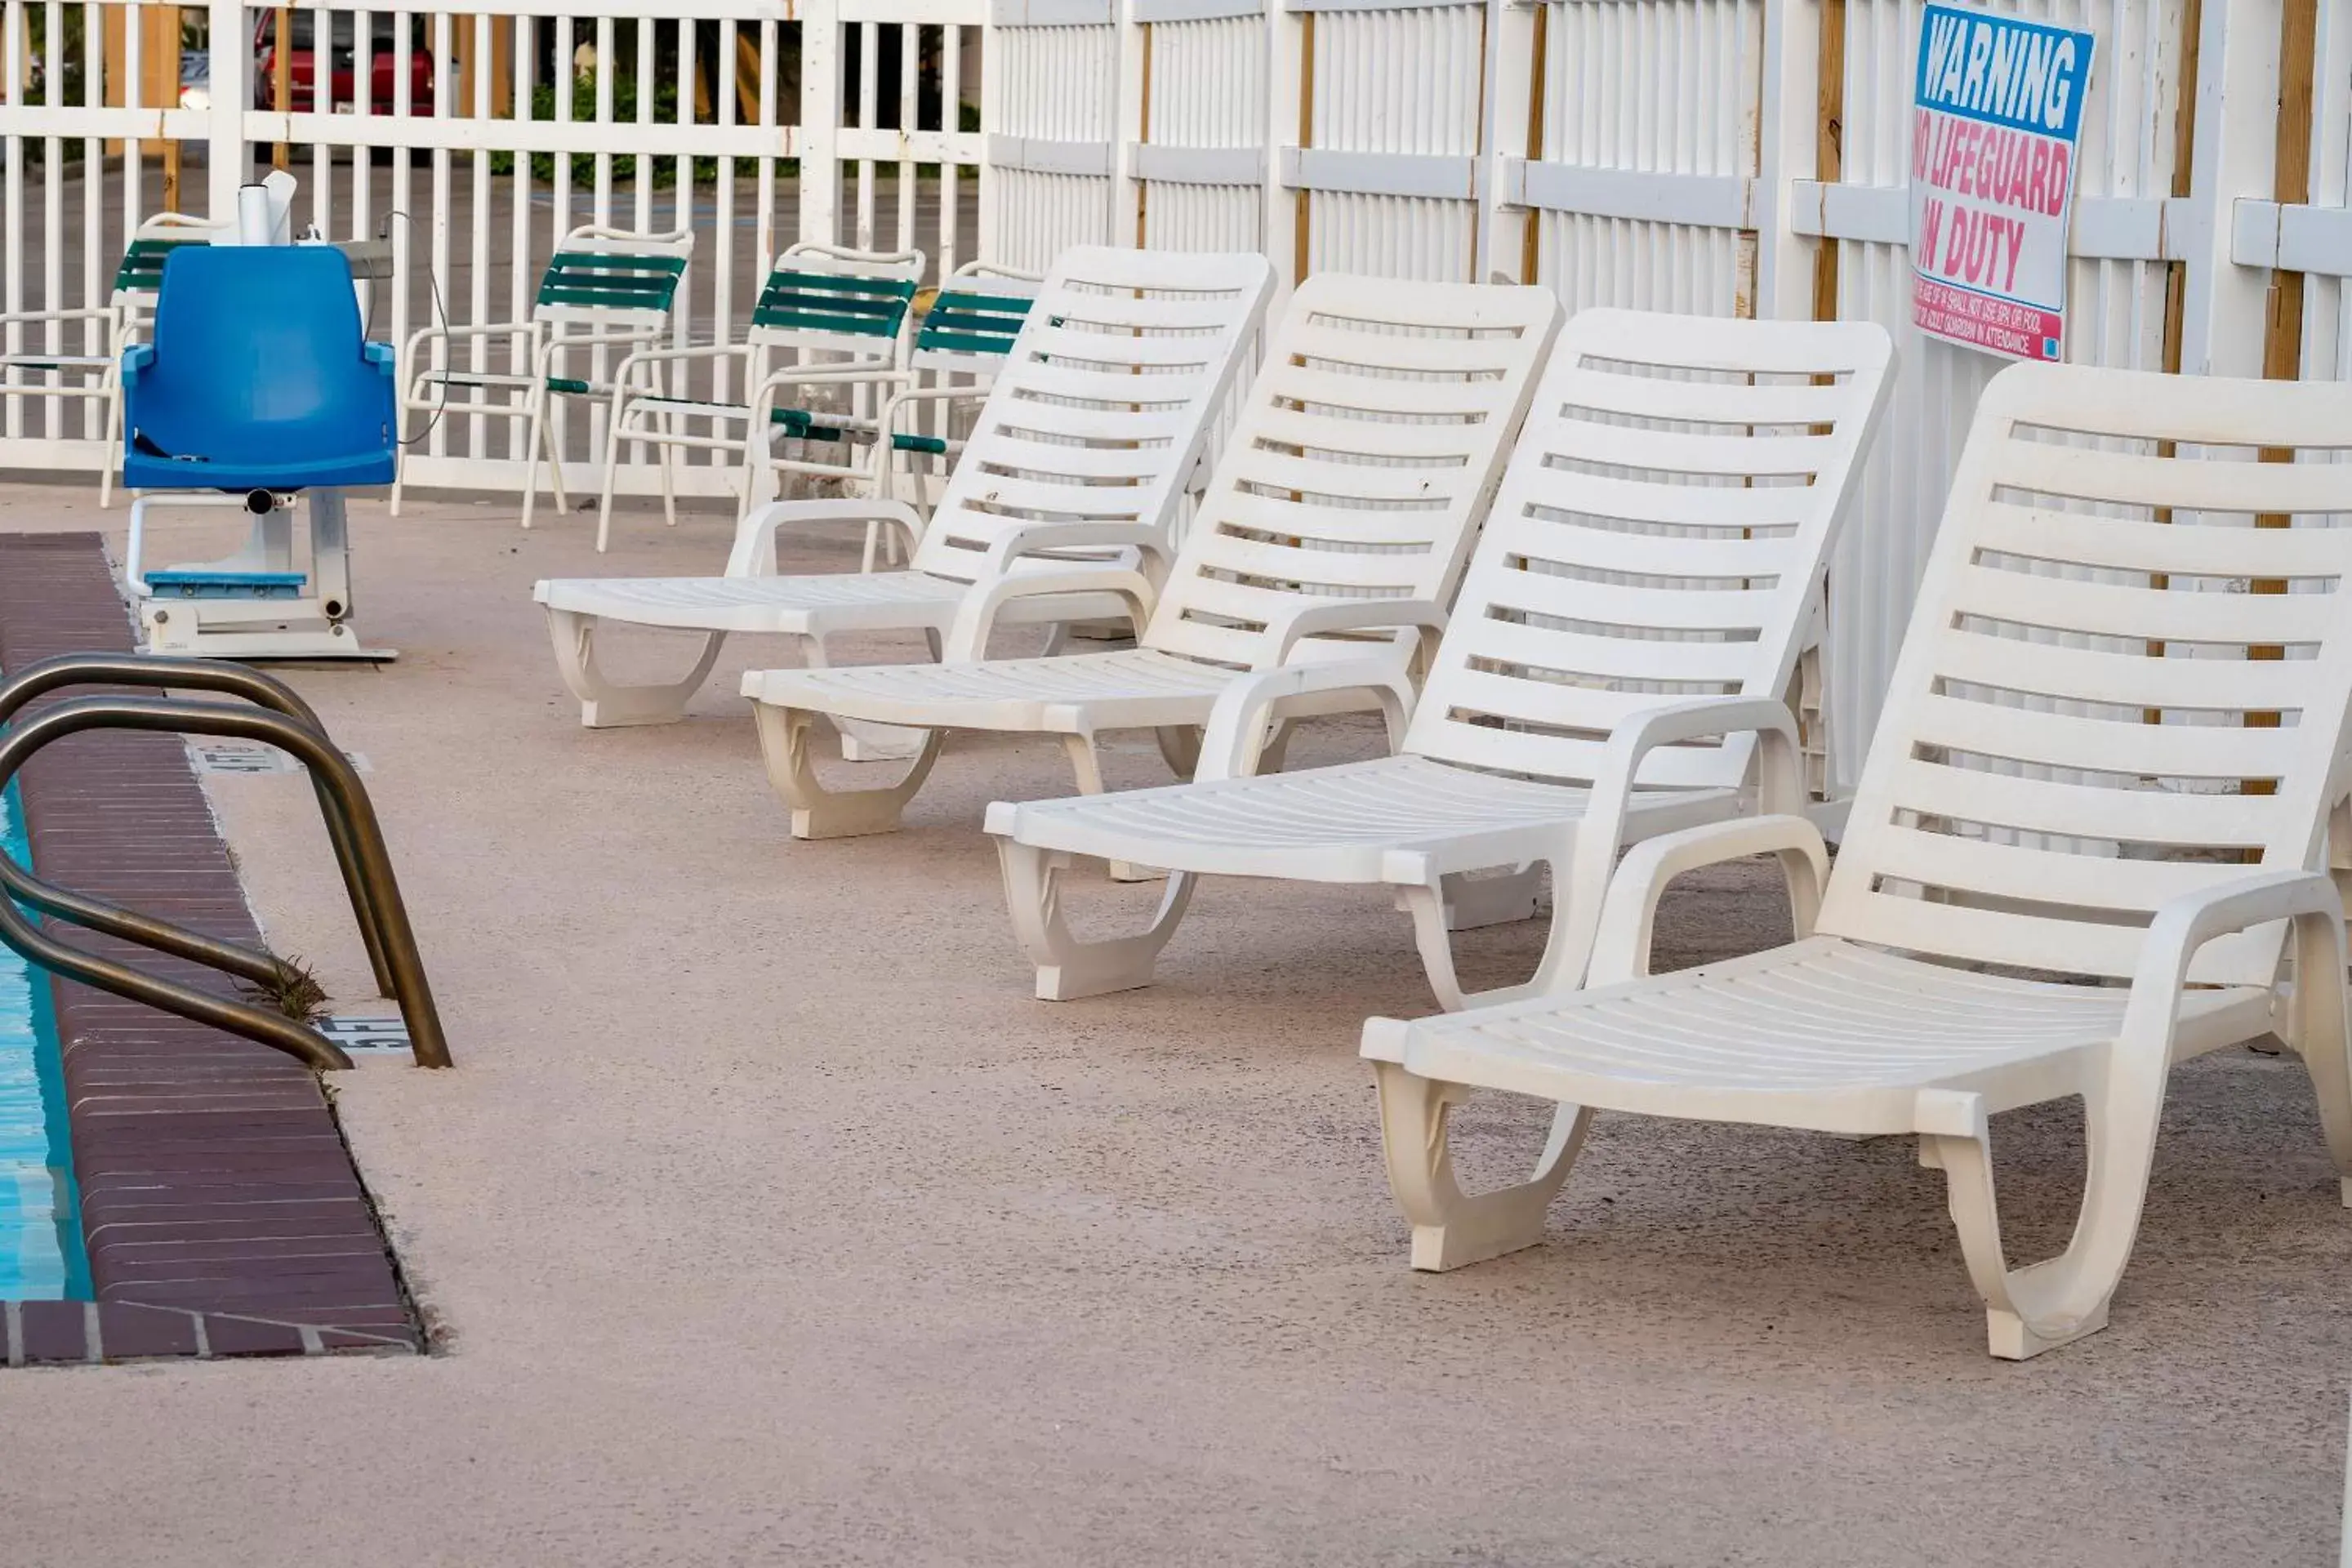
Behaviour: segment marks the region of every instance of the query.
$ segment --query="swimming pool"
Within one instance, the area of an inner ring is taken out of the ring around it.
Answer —
[[[48,983],[13,951],[0,945],[0,1300],[84,1300],[91,1295],[71,1167],[61,1060]],[[29,863],[14,789],[0,793],[0,847],[21,864]]]

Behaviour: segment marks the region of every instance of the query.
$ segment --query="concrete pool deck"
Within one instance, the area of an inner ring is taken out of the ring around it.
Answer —
[[[716,571],[726,521],[625,513],[607,558],[579,513],[520,533],[509,505],[417,500],[401,521],[353,505],[360,624],[399,664],[292,673],[345,748],[363,752],[459,1064],[447,1074],[373,1059],[330,1083],[348,1136],[436,1339],[435,1355],[0,1372],[0,1564],[1394,1563],[2315,1563],[2329,1560],[2342,1494],[2352,1244],[2299,1066],[2227,1051],[2176,1074],[2146,1221],[2108,1331],[2021,1366],[1991,1362],[1933,1173],[1897,1139],[1868,1143],[1603,1117],[1541,1248],[1443,1278],[1410,1272],[1355,1040],[1363,1016],[1430,1011],[1404,919],[1369,891],[1211,882],[1148,992],[1059,1006],[1032,1000],[978,820],[989,799],[1066,792],[1057,746],[982,742],[951,747],[899,837],[797,845],[761,776],[734,672],[778,658],[774,643],[734,642],[685,726],[595,734],[578,728],[528,590],[539,576]],[[371,989],[306,784],[268,773],[205,781],[272,944],[316,963],[338,999]],[[2080,1172],[2075,1119],[2038,1112],[2003,1121],[2004,1184],[2024,1257],[2063,1243]],[[1769,887],[1735,868],[1671,897],[1662,957],[1672,963],[1764,944],[1785,926]],[[0,487],[0,531],[121,529],[79,485]],[[1531,1152],[1540,1116],[1501,1105],[1464,1119],[1458,1142],[1474,1175]],[[1293,751],[1304,762],[1370,752],[1370,727],[1327,725]],[[1479,963],[1528,959],[1539,933],[1520,926],[1469,938]],[[164,522],[158,557],[203,554],[218,524]],[[1148,740],[1119,755],[1125,784],[1164,777]],[[841,569],[855,550],[831,542],[798,552],[811,569]]]

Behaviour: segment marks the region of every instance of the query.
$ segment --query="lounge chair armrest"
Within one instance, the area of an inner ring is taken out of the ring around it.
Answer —
[[[1414,689],[1404,664],[1392,656],[1283,666],[1240,674],[1220,693],[1208,721],[1194,777],[1197,781],[1251,776],[1260,763],[1272,720],[1280,703],[1289,699],[1357,691],[1375,698],[1383,714],[1392,751],[1401,744],[1414,700]]]
[[[1804,805],[1801,744],[1795,719],[1785,703],[1775,698],[1721,696],[1672,702],[1628,715],[1612,731],[1593,787],[1596,802],[1604,795],[1629,796],[1643,759],[1659,747],[1711,736],[1726,737],[1753,731],[1759,739],[1758,810],[1763,814],[1801,812]]]
[[[1266,631],[1276,646],[1270,663],[1276,666],[1288,660],[1297,643],[1305,638],[1341,631],[1408,628],[1427,633],[1433,641],[1443,635],[1446,622],[1445,609],[1433,602],[1414,599],[1341,599],[1299,605],[1268,624]]]
[[[1828,871],[1828,853],[1819,827],[1800,815],[1773,815],[1707,824],[1645,840],[1630,850],[1609,880],[1584,972],[1549,987],[1553,994],[1582,984],[1600,985],[1643,977],[1648,974],[1654,920],[1661,895],[1675,878],[1697,868],[1762,854],[1778,856],[1789,887],[1795,934],[1801,939],[1810,934]]]
[[[963,595],[943,647],[943,662],[974,661],[985,658],[986,644],[1004,606],[1017,600],[1086,593],[1116,595],[1125,602],[1137,634],[1140,636],[1156,603],[1157,584],[1140,570],[1117,562],[1088,563],[1080,561],[1050,570],[982,575]]]
[[[2313,952],[2332,953],[2332,969],[2323,963],[2318,973],[2341,992],[2344,969],[2344,912],[2341,894],[2327,873],[2297,869],[2262,872],[2176,896],[2158,907],[2151,922],[2133,979],[2122,1038],[2129,1043],[2137,1019],[2143,1027],[2158,1025],[2168,1041],[2170,1022],[2199,952],[2214,940],[2281,920],[2295,922],[2296,989],[2300,994],[2313,980]]]
[[[982,570],[983,575],[1003,576],[1011,572],[1016,558],[1065,549],[1122,548],[1134,549],[1157,568],[1164,568],[1171,553],[1164,532],[1147,523],[1098,521],[1095,522],[1040,523],[1013,527],[992,542]]]
[[[135,383],[145,367],[154,361],[156,351],[153,344],[136,344],[125,349],[122,358],[121,373],[121,380],[126,387]]]
[[[1804,808],[1801,754],[1795,721],[1785,702],[1770,698],[1724,696],[1668,703],[1627,716],[1612,730],[1579,825],[1564,877],[1556,867],[1559,932],[1538,983],[1549,992],[1580,984],[1623,837],[1641,766],[1649,753],[1660,747],[1703,737],[1754,732],[1759,744],[1758,808],[1760,814],[1797,814]]]
[[[844,499],[767,502],[751,510],[740,523],[724,576],[731,578],[776,575],[775,540],[782,530],[817,524],[846,523],[861,525],[878,522],[898,532],[908,558],[912,556],[924,525],[916,512],[905,503],[878,499]]]

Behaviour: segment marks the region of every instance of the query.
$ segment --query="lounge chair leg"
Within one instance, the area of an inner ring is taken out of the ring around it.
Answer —
[[[1397,891],[1398,903],[1412,919],[1417,947],[1424,965],[1425,975],[1441,1007],[1447,1012],[1462,1011],[1472,1003],[1461,986],[1451,947],[1451,929],[1446,902],[1440,887],[1401,887]]]
[[[1537,916],[1543,873],[1539,864],[1529,864],[1498,875],[1476,876],[1458,873],[1444,877],[1442,884],[1447,930],[1458,931],[1526,921]],[[1397,901],[1400,909],[1409,908],[1402,892]]]
[[[1191,780],[1198,769],[1204,733],[1201,727],[1193,726],[1169,726],[1157,729],[1155,734],[1163,759],[1173,773],[1181,778]]]
[[[1061,902],[1062,879],[1072,865],[1070,856],[1001,838],[997,841],[1007,897],[1017,938],[1036,972],[1035,994],[1042,1000],[1066,1001],[1139,988],[1151,984],[1157,959],[1181,921],[1198,878],[1185,874],[1172,874],[1150,925],[1139,935],[1096,941],[1080,940],[1069,929]]]
[[[689,673],[677,682],[626,686],[608,679],[597,663],[594,643],[598,616],[550,608],[548,616],[557,664],[568,689],[581,701],[582,725],[593,729],[664,724],[681,721],[687,705],[709,674],[728,634],[722,632],[707,633],[701,651]]]
[[[1990,1352],[2001,1359],[2022,1360],[2103,1329],[2141,1218],[2170,1059],[2170,1039],[2134,1036],[2128,1024],[2111,1054],[2103,1079],[2084,1094],[2088,1168],[2080,1215],[2067,1248],[2056,1258],[2013,1270],[2008,1267],[2000,1236],[1989,1136],[1980,1101],[1974,1096],[1948,1095],[1933,1140],[1947,1178],[1948,1204],[1973,1284],[1986,1301]],[[2297,977],[2280,1037],[2309,1063],[2341,1192],[2352,1172],[2352,1034],[2347,1034],[2343,931],[2333,918],[2301,913],[2291,924]],[[2305,985],[2304,976],[2324,977],[2323,984]]]
[[[2109,1300],[2121,1262],[2103,1288],[2085,1291],[2082,1267],[2097,1173],[2085,1194],[2085,1211],[2073,1245],[2059,1258],[2017,1270],[2008,1268],[2000,1226],[1988,1134],[1970,1136],[1923,1136],[1923,1147],[1932,1142],[1948,1183],[1948,1202],[1972,1282],[1985,1301],[1989,1350],[1996,1358],[2021,1361],[2095,1332],[2107,1326]],[[2095,1124],[2090,1133],[2095,1163],[2101,1141]],[[2137,1225],[2136,1209],[2126,1222]]]
[[[1591,1128],[1589,1107],[1559,1105],[1548,1142],[1528,1182],[1475,1196],[1461,1192],[1452,1165],[1447,1122],[1450,1109],[1471,1092],[1465,1086],[1424,1079],[1392,1062],[1375,1062],[1384,1152],[1392,1191],[1412,1228],[1411,1267],[1426,1271],[1446,1271],[1533,1246],[1542,1239],[1549,1204],[1563,1184]]]
[[[1412,917],[1416,942],[1430,985],[1442,1008],[1449,1012],[1524,999],[1545,990],[1554,970],[1553,952],[1563,942],[1565,913],[1556,900],[1549,945],[1534,975],[1525,983],[1472,993],[1463,989],[1455,965],[1451,941],[1454,931],[1464,929],[1458,922],[1454,878],[1445,877],[1430,886],[1402,887],[1396,889],[1399,905]],[[1523,874],[1531,882],[1541,876],[1541,862],[1528,867]],[[1517,882],[1519,874],[1494,880]]]
[[[928,732],[919,729],[836,718],[831,721],[837,734],[843,761],[862,763],[913,760],[920,754]],[[803,667],[813,668],[830,668],[822,638],[811,637],[801,639]],[[935,637],[931,658],[939,658]]]
[[[2295,981],[2283,1039],[2302,1058],[2311,1078],[2326,1141],[2338,1173],[2340,1198],[2347,1206],[2352,1206],[2352,1018],[2347,1018],[2346,986],[2339,983],[2346,965],[2345,946],[2336,928],[2328,921],[2306,916],[2298,919],[2292,927]]]
[[[1261,750],[1255,771],[1260,775],[1280,773],[1285,765],[1287,747],[1297,730],[1297,721],[1284,720],[1276,722]]]
[[[569,515],[568,493],[562,469],[562,457],[555,431],[550,395],[541,392],[541,413],[539,428],[546,450],[552,498],[559,515]]]
[[[753,709],[767,773],[772,786],[791,809],[791,832],[795,838],[813,839],[860,836],[895,831],[900,826],[903,809],[927,778],[940,753],[941,733],[926,731],[924,743],[904,776],[895,784],[882,788],[853,791],[827,791],[816,778],[810,741],[817,714],[760,702]]]
[[[1102,776],[1099,755],[1094,736],[1086,734],[1064,734],[1061,738],[1072,765],[1078,792],[1082,795],[1097,795],[1107,793]],[[1139,882],[1157,879],[1167,874],[1160,869],[1114,860],[1107,863],[1110,879],[1122,882]]]

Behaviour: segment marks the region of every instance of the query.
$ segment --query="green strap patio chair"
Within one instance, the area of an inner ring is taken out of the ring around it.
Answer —
[[[926,258],[919,249],[881,253],[811,241],[793,245],[776,258],[741,342],[688,348],[648,349],[630,355],[611,395],[598,541],[600,552],[608,545],[614,475],[624,442],[645,442],[661,452],[666,519],[676,523],[672,455],[679,449],[718,451],[744,463],[766,444],[750,439],[752,429],[768,427],[804,441],[830,439],[843,424],[873,426],[872,401],[887,393],[908,363],[907,322]],[[715,390],[704,397],[679,386],[678,378],[704,363],[738,369],[746,395],[738,402]],[[807,388],[846,387],[848,409],[820,414],[761,400],[790,385],[804,389],[793,402],[809,402]],[[802,471],[849,478],[839,463],[803,461]]]
[[[209,243],[215,226],[205,220],[176,213],[161,213],[142,222],[121,258],[105,305],[0,314],[0,400],[22,397],[83,400],[102,405],[107,443],[100,488],[100,507],[110,507],[115,475],[121,465],[121,357],[141,337],[152,319],[165,258],[181,245]],[[83,324],[84,352],[72,353],[64,342],[68,326]],[[26,346],[27,328],[37,329],[43,343]],[[91,339],[103,340],[103,353],[92,352]]]
[[[521,525],[531,526],[541,461],[545,460],[558,512],[570,510],[551,414],[554,396],[605,397],[636,370],[637,355],[629,353],[608,381],[571,374],[570,352],[617,348],[635,352],[661,342],[669,331],[676,295],[693,252],[691,229],[656,234],[593,225],[574,228],[562,238],[544,272],[530,318],[523,321],[430,326],[412,335],[399,363],[408,368],[402,408],[436,418],[450,412],[520,411],[529,421]],[[502,371],[457,365],[454,351],[459,343],[485,343],[503,337],[510,345],[509,369]],[[393,510],[397,514],[405,480],[405,465],[393,490]],[[490,394],[504,394],[503,405],[486,401]],[[452,390],[471,395],[453,401]]]

